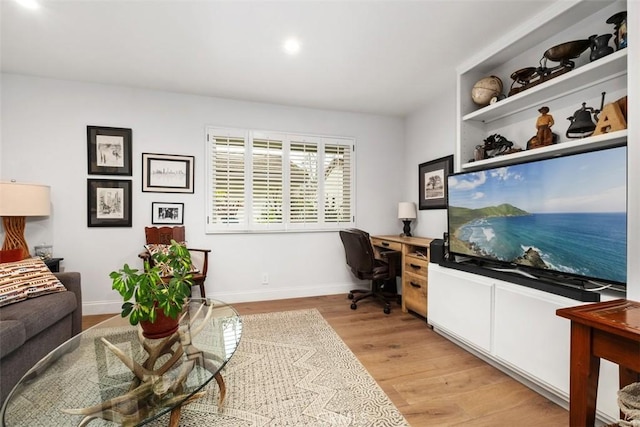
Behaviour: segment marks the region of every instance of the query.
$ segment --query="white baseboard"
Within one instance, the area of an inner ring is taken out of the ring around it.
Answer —
[[[118,300],[114,301],[101,301],[83,302],[83,315],[113,314],[119,314],[123,303],[122,300]]]
[[[263,289],[256,289],[248,291],[228,292],[207,292],[207,297],[233,304],[243,302],[262,301],[315,296],[341,294],[345,294],[345,298],[349,291],[359,287],[351,283],[310,287],[302,287],[278,288],[274,289],[267,286]],[[83,315],[111,314],[112,313],[116,314],[121,312],[122,300],[116,300],[114,301],[92,301],[83,303]],[[366,285],[361,288],[366,290]]]
[[[267,286],[266,289],[255,289],[250,291],[228,292],[217,293],[213,292],[211,298],[220,300],[225,302],[232,303],[273,300],[293,298],[308,297],[326,295],[345,294],[345,298],[349,291],[357,287],[353,283],[345,284],[329,285],[311,288],[307,287],[298,287],[269,289]]]

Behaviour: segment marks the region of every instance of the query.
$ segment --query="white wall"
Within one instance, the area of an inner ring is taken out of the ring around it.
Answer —
[[[408,201],[418,202],[418,170],[419,164],[455,154],[456,130],[456,78],[455,73],[451,73],[450,80],[442,82],[442,90],[441,95],[436,97],[433,102],[408,116],[405,121],[405,142],[406,146],[404,156],[404,198]],[[446,209],[418,210],[418,218],[412,224],[412,235],[441,239],[447,228],[447,220]]]
[[[396,234],[401,226],[395,215],[403,183],[400,172],[403,164],[403,121],[398,118],[289,107],[111,86],[3,74],[1,82],[2,133],[0,168],[1,179],[48,184],[52,189],[52,214],[48,219],[27,220],[26,238],[32,252],[34,245],[46,242],[54,245],[54,255],[64,257],[63,266],[68,271],[79,271],[82,275],[85,314],[118,311],[121,301],[111,286],[108,273],[126,263],[141,266],[137,256],[144,243],[144,227],[151,224],[151,202],[184,202],[187,239],[190,245],[212,249],[209,274],[206,286],[208,296],[231,302],[341,293],[355,285],[344,263],[344,253],[337,232],[282,234],[254,234],[208,235],[204,233],[205,203],[204,128],[211,125],[356,137],[357,226],[372,233]],[[133,180],[133,228],[87,228],[87,178],[101,178],[87,175],[86,125],[125,127],[133,129],[133,177],[104,177]],[[141,156],[142,152],[195,155],[195,194],[141,193]],[[268,273],[270,285],[261,285],[262,273]]]

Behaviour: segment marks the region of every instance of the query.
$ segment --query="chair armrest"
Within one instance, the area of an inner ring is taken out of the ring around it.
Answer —
[[[188,248],[186,248],[190,251],[194,251],[203,253],[203,265],[199,273],[206,277],[208,269],[208,255],[211,251],[212,250],[208,249]]]

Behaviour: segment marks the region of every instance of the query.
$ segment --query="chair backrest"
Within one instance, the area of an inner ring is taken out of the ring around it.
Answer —
[[[375,258],[373,249],[367,232],[357,229],[346,229],[339,232],[345,251],[347,265],[350,267],[353,274],[360,279],[367,279],[372,275],[375,264]]]
[[[178,242],[185,242],[185,226],[175,226],[173,227],[165,226],[163,227],[145,227],[145,231],[146,241],[147,244],[170,244],[172,239]]]

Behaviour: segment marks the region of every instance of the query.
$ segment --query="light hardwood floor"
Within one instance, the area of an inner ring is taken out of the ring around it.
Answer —
[[[373,300],[359,303],[357,310],[352,311],[345,294],[305,298],[233,304],[241,315],[311,308],[317,308],[370,373],[412,426],[479,426],[557,427],[570,425],[568,412],[429,329],[424,320],[410,314],[402,313],[400,307],[393,303],[391,315],[383,315],[381,305]],[[87,328],[111,315],[87,316],[83,319],[83,327]]]

